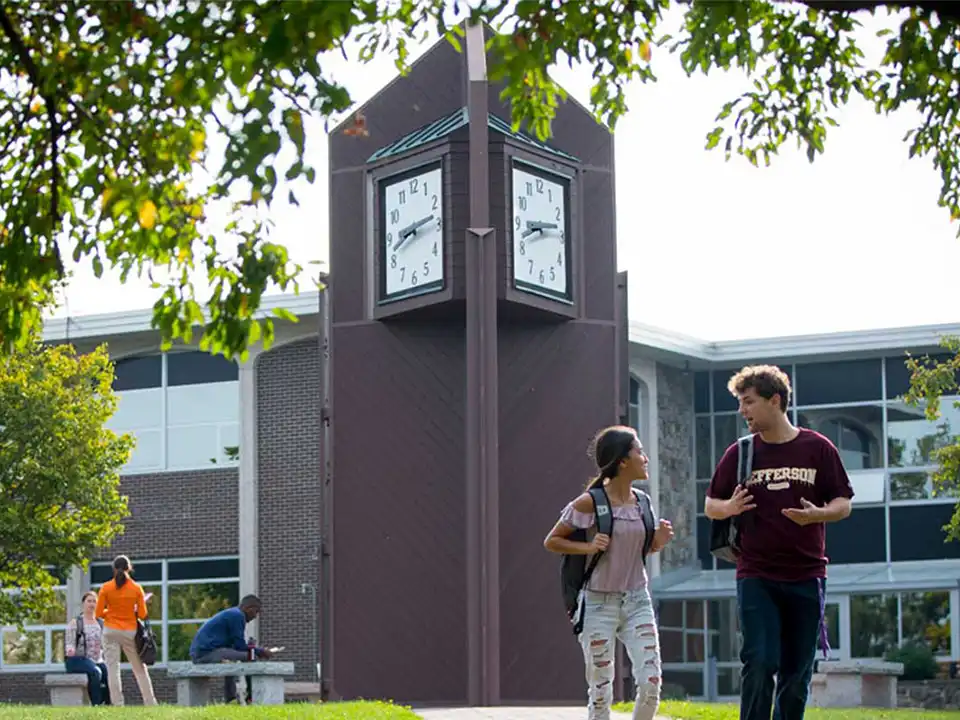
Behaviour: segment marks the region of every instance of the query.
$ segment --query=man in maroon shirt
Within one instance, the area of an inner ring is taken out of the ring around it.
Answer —
[[[737,594],[740,628],[742,635],[741,720],[770,720],[773,703],[773,720],[803,720],[818,641],[827,649],[823,613],[826,576],[825,523],[842,520],[850,514],[853,491],[836,447],[820,433],[793,426],[786,415],[791,390],[788,376],[776,366],[743,367],[728,383],[728,389],[739,399],[740,411],[754,437],[754,455],[751,475],[744,486],[737,486],[738,449],[736,442],[728,448],[718,464],[706,495],[705,514],[714,521],[740,515],[740,550],[737,563]]]

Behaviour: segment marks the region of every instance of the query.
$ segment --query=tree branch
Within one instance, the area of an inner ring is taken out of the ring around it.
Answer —
[[[960,3],[952,0],[795,0],[815,10],[826,12],[854,12],[867,10],[872,11],[882,7],[894,9],[915,9],[937,13],[941,19],[956,21],[960,19]]]

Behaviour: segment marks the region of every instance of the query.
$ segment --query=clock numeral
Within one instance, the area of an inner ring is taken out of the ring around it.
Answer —
[[[519,196],[518,201],[519,208],[524,211],[527,209],[527,201],[525,196]]]
[[[544,182],[543,180],[538,178],[536,181],[536,185],[537,193],[539,194],[543,194],[544,186]]]
[[[405,190],[401,190],[399,191],[398,200],[399,204],[403,205],[406,201],[406,192]]]
[[[401,266],[400,271],[400,282],[403,282],[405,277],[405,266]]]
[[[528,260],[529,264],[529,270],[528,274],[531,275],[533,274],[534,262],[533,258]]]
[[[423,273],[424,277],[428,277],[430,273],[430,269],[429,264],[426,260],[423,265]]]
[[[392,225],[398,223],[400,214],[399,215],[399,210],[394,209],[390,213],[390,219]]]
[[[432,197],[432,210],[437,210],[439,206],[438,196],[435,193]]]
[[[559,237],[561,244],[564,242],[565,235],[563,230],[559,231]]]
[[[419,178],[414,178],[410,180],[410,189],[411,195],[416,194],[419,184]]]
[[[423,186],[423,193],[426,197],[428,194],[428,190],[427,183],[428,182],[424,181]]]
[[[558,221],[562,220],[561,219],[561,209],[558,205],[556,208],[555,215],[555,219]]]
[[[438,243],[436,240],[433,245],[432,253],[435,257],[436,256],[438,255]]]
[[[552,202],[552,189],[548,188],[547,190],[548,198],[548,202]]]
[[[436,229],[438,232],[441,231],[442,227],[442,218],[438,216],[436,222]]]
[[[552,280],[553,282],[556,278],[555,268],[552,265],[549,269],[549,274],[551,282]]]
[[[540,284],[545,282],[545,278],[544,271],[540,269],[539,274],[539,280]]]
[[[515,217],[515,230],[519,230],[521,226],[521,220],[519,216],[519,215]]]
[[[519,245],[519,249],[520,255],[525,255],[525,243],[524,241],[520,241]]]
[[[413,271],[411,275],[411,284],[415,287],[418,283],[418,276],[416,271]]]
[[[386,244],[389,248],[392,244],[393,238],[392,233],[388,232],[386,236]]]
[[[557,260],[557,264],[561,266],[563,265],[563,262],[562,253],[558,253]]]
[[[390,263],[391,265],[391,269],[396,268],[397,264],[397,259],[396,254],[392,254],[391,257]]]
[[[528,196],[532,196],[533,192],[533,184],[530,182],[526,182],[525,186],[526,188],[526,195]]]

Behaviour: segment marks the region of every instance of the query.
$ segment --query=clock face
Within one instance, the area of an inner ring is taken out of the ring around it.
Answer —
[[[562,299],[570,299],[568,263],[567,208],[568,182],[560,177],[519,164],[512,167],[512,189],[513,277],[515,285],[519,288]]]
[[[387,301],[442,288],[444,279],[443,202],[442,167],[439,162],[381,181],[381,252],[380,256],[382,297]]]

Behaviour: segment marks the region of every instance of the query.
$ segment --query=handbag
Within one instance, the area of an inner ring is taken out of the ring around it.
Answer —
[[[156,638],[152,630],[149,619],[143,620],[137,619],[137,627],[135,637],[136,648],[140,659],[144,665],[151,666],[155,664],[157,657],[157,645]]]
[[[741,516],[733,516],[725,519],[711,521],[710,542],[710,551],[713,556],[728,563],[735,564],[740,553]],[[742,486],[746,484],[752,473],[754,446],[754,434],[738,438],[738,454],[737,487]]]

